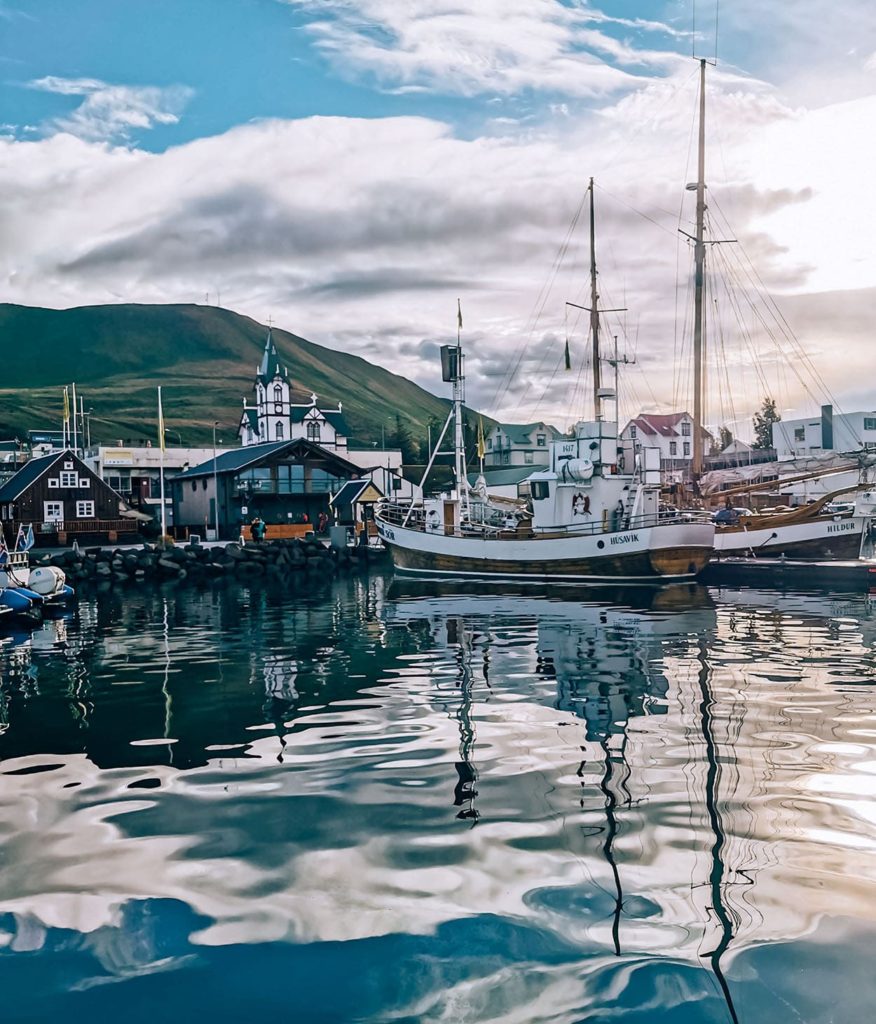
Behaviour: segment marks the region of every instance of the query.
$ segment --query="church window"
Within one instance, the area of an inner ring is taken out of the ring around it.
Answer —
[[[279,383],[274,386],[274,401],[277,403],[282,403],[283,394],[282,393],[282,387]]]
[[[279,441],[284,439],[283,423],[277,422],[275,426],[275,440]]]
[[[320,440],[320,426],[318,422],[313,421],[307,424],[307,438],[309,441],[316,442]]]

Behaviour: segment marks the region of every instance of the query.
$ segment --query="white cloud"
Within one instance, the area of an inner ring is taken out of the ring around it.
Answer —
[[[582,300],[586,285],[586,231],[576,235],[563,274],[552,278],[551,268],[591,172],[597,176],[601,291],[605,305],[629,307],[627,341],[616,316],[606,327],[639,356],[624,393],[627,411],[685,402],[684,372],[674,371],[675,329],[676,264],[682,268],[681,309],[689,275],[688,254],[678,240],[680,196],[692,174],[690,139],[695,86],[687,74],[642,89],[585,121],[558,116],[550,127],[513,129],[503,137],[459,139],[448,126],[423,118],[320,118],[256,123],[156,154],[59,135],[36,142],[0,140],[0,272],[8,301],[63,306],[94,302],[192,302],[221,291],[223,304],[264,321],[270,313],[281,325],[327,346],[354,351],[440,391],[433,348],[454,333],[457,295],[462,297],[470,359],[469,400],[508,417],[527,419],[544,393],[539,412],[564,425],[585,406],[574,375],[558,374],[565,332],[564,302]],[[732,230],[783,307],[835,393],[858,387],[869,355],[876,259],[857,238],[848,214],[841,232],[830,223],[847,203],[859,225],[876,218],[876,208],[865,175],[874,155],[861,153],[860,123],[876,120],[874,106],[842,103],[820,114],[788,109],[764,85],[714,77],[709,99],[708,181],[713,217],[726,213]],[[748,342],[727,322],[721,328],[727,348],[742,344],[733,396],[737,414],[758,406],[766,373],[783,407],[800,405],[802,391],[775,358],[775,341],[750,323]],[[523,372],[494,405],[502,374],[526,337],[534,342]],[[571,332],[577,370],[587,339],[578,325]],[[845,320],[832,334],[838,291],[845,287]],[[830,187],[855,160],[859,165],[841,192]],[[844,359],[830,358],[831,346],[842,336]],[[680,225],[687,228],[692,212],[686,207]]]
[[[461,4],[452,0],[300,0],[282,0],[313,16],[307,27],[317,45],[341,74],[371,76],[384,88],[425,86],[452,94],[473,95],[481,93],[517,94],[525,90],[547,91],[582,97],[600,96],[637,85],[642,72],[652,73],[676,66],[682,59],[673,49],[651,49],[615,39],[598,26],[614,24],[675,38],[679,32],[654,21],[614,19],[583,5],[567,5],[554,0],[481,0],[476,4]]]
[[[82,97],[82,102],[71,115],[54,119],[49,126],[52,130],[66,132],[86,140],[127,140],[136,132],[150,129],[156,125],[177,123],[181,111],[193,94],[192,90],[184,86],[167,87],[114,85],[90,78],[71,79],[53,76],[47,76],[28,83],[30,88],[63,96]]]

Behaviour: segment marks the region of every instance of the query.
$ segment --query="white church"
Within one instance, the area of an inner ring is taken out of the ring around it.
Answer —
[[[336,409],[320,408],[317,394],[296,391],[290,383],[287,367],[281,365],[270,327],[263,356],[254,381],[255,405],[248,405],[245,398],[239,429],[240,444],[244,446],[303,438],[329,450],[347,453],[348,430],[343,418],[341,402]]]

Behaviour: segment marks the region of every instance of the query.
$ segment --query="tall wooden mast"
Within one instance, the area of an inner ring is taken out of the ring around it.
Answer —
[[[590,271],[591,293],[590,324],[592,343],[593,389],[594,413],[594,419],[601,419],[601,401],[600,397],[601,383],[601,372],[599,342],[599,323],[595,237],[594,180],[592,176],[589,181],[590,233]]]
[[[704,325],[703,295],[705,254],[704,231],[705,197],[705,82],[706,59],[700,59],[700,89],[698,155],[698,176],[696,186],[696,229],[694,250],[695,266],[694,356],[694,378],[693,447],[692,473],[695,481],[703,474],[703,369]]]

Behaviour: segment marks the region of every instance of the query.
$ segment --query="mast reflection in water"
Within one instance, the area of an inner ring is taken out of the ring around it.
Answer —
[[[279,1012],[301,1021],[856,1021],[869,1019],[869,949],[874,937],[874,648],[876,621],[865,599],[689,587],[636,593],[488,594],[395,586],[379,576],[329,583],[301,598],[270,589],[139,590],[82,600],[75,614],[30,632],[0,634],[0,971],[6,1019],[249,1019]]]

